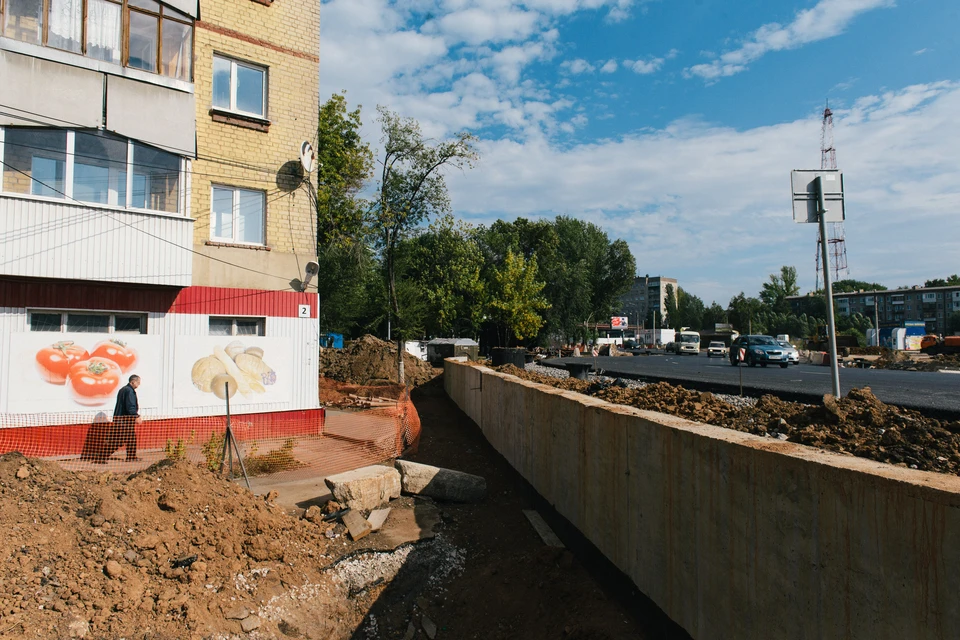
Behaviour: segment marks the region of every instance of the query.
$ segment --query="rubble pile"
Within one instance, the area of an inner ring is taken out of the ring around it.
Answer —
[[[876,398],[868,387],[851,390],[846,397],[837,399],[830,395],[825,395],[822,403],[814,405],[785,401],[771,395],[764,395],[755,404],[738,407],[711,393],[692,391],[663,382],[637,388],[608,381],[582,381],[570,378],[561,380],[505,365],[498,370],[529,380],[598,397],[610,402],[678,416],[694,421],[807,445],[826,450],[922,470],[960,474],[960,421],[944,421],[924,416],[919,412],[885,404]]]
[[[320,372],[321,376],[342,382],[360,385],[375,385],[396,384],[398,380],[397,369],[397,343],[386,342],[368,334],[347,344],[344,349],[320,349]],[[405,382],[408,386],[417,387],[431,380],[442,372],[442,368],[434,368],[428,363],[410,354],[405,352],[404,357]]]

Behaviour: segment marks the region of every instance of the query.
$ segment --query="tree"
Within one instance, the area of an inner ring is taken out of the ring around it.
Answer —
[[[832,283],[832,289],[834,293],[845,293],[862,291],[879,291],[886,290],[885,285],[850,279],[844,279],[836,282]]]
[[[428,230],[418,235],[409,242],[406,272],[410,280],[417,284],[429,311],[424,320],[424,328],[428,335],[442,337],[476,336],[482,317],[484,304],[485,286],[482,276],[484,260],[473,229],[464,223],[457,223],[451,214],[446,214],[433,222]]]
[[[548,309],[550,305],[542,294],[545,283],[536,279],[537,269],[536,255],[527,262],[522,255],[508,251],[502,268],[496,271],[492,282],[488,307],[491,318],[498,324],[503,332],[505,345],[517,340],[536,336],[543,324],[543,319],[538,312]]]
[[[760,300],[747,296],[742,292],[730,299],[728,307],[728,316],[731,324],[742,333],[762,334],[765,330],[761,315],[763,304]]]
[[[716,302],[713,302],[710,307],[704,310],[701,324],[701,328],[709,330],[714,330],[716,324],[727,324],[727,311]]]
[[[694,330],[698,330],[703,328],[703,318],[705,310],[703,301],[697,296],[689,293],[681,287],[677,287],[677,302],[678,326],[683,327],[689,327]]]
[[[929,280],[925,281],[924,287],[935,287],[956,286],[960,286],[960,275],[954,274],[945,279],[941,278]]]
[[[782,266],[779,276],[775,274],[770,274],[769,281],[763,284],[759,296],[769,310],[784,313],[790,311],[786,297],[799,295],[799,288],[797,284],[797,272],[795,267],[789,266]]]
[[[381,106],[378,110],[383,133],[382,142],[384,146],[377,197],[372,210],[372,221],[378,248],[382,253],[390,315],[400,323],[396,330],[398,343],[398,381],[403,384],[403,340],[410,327],[404,327],[399,301],[396,274],[396,254],[399,243],[433,215],[448,212],[450,204],[443,175],[443,169],[471,167],[478,155],[474,147],[475,138],[468,133],[460,133],[452,140],[434,143],[424,138],[418,122],[411,118],[404,118]]]
[[[318,120],[317,171],[317,224],[318,246],[336,244],[349,245],[361,240],[366,231],[364,227],[364,213],[368,207],[367,203],[357,197],[367,180],[372,176],[373,156],[368,144],[364,143],[360,134],[361,122],[361,107],[348,113],[345,94],[332,94],[330,99],[320,107]]]
[[[663,327],[680,330],[677,296],[672,284],[667,284],[665,289],[664,308],[665,317]]]

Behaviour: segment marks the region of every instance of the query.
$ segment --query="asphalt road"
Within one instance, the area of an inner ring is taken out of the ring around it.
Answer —
[[[831,393],[830,367],[801,364],[782,369],[778,366],[759,367],[731,366],[726,358],[708,358],[706,354],[677,356],[654,352],[650,355],[588,358],[558,358],[542,361],[542,365],[555,366],[564,362],[579,362],[596,361],[594,366],[610,376],[654,381],[661,380],[682,384],[689,388],[727,393],[739,393],[741,373],[744,395],[757,395],[770,392],[787,399],[803,401],[817,401],[826,393]],[[952,417],[960,416],[960,374],[954,374],[847,368],[841,368],[840,373],[841,392],[845,394],[849,389],[868,386],[879,399],[887,403]]]

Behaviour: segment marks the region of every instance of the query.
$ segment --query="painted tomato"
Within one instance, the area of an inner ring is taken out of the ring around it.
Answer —
[[[88,359],[89,355],[85,349],[77,345],[72,341],[60,341],[38,351],[35,358],[38,370],[43,379],[52,384],[65,385],[70,368],[76,363]]]
[[[88,406],[97,406],[105,404],[110,401],[120,384],[121,374],[120,366],[110,359],[99,357],[92,357],[87,360],[76,363],[71,367],[68,375],[67,386],[74,401],[80,404]]]
[[[136,365],[138,356],[136,350],[119,340],[115,339],[111,339],[106,341],[99,343],[90,354],[91,357],[99,357],[108,359],[113,361],[121,368],[122,372],[127,373]]]

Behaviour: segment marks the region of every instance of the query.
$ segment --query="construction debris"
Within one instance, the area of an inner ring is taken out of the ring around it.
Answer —
[[[342,516],[342,521],[347,528],[352,539],[356,541],[368,535],[372,530],[371,524],[356,511],[350,510]]]
[[[541,538],[547,546],[557,548],[565,548],[564,544],[544,520],[540,514],[534,510],[524,510],[522,511]]]
[[[372,532],[376,532],[380,530],[384,524],[391,511],[390,507],[381,509],[376,509],[371,512],[368,517],[367,520],[371,527]]]
[[[325,482],[338,503],[353,510],[367,511],[381,507],[394,498],[399,497],[401,486],[400,475],[397,470],[391,467],[379,465],[373,465],[326,477]]]
[[[461,502],[469,503],[482,501],[486,492],[486,481],[482,477],[457,471],[397,459],[396,466],[400,473],[402,489],[405,493],[429,497],[440,501]]]

